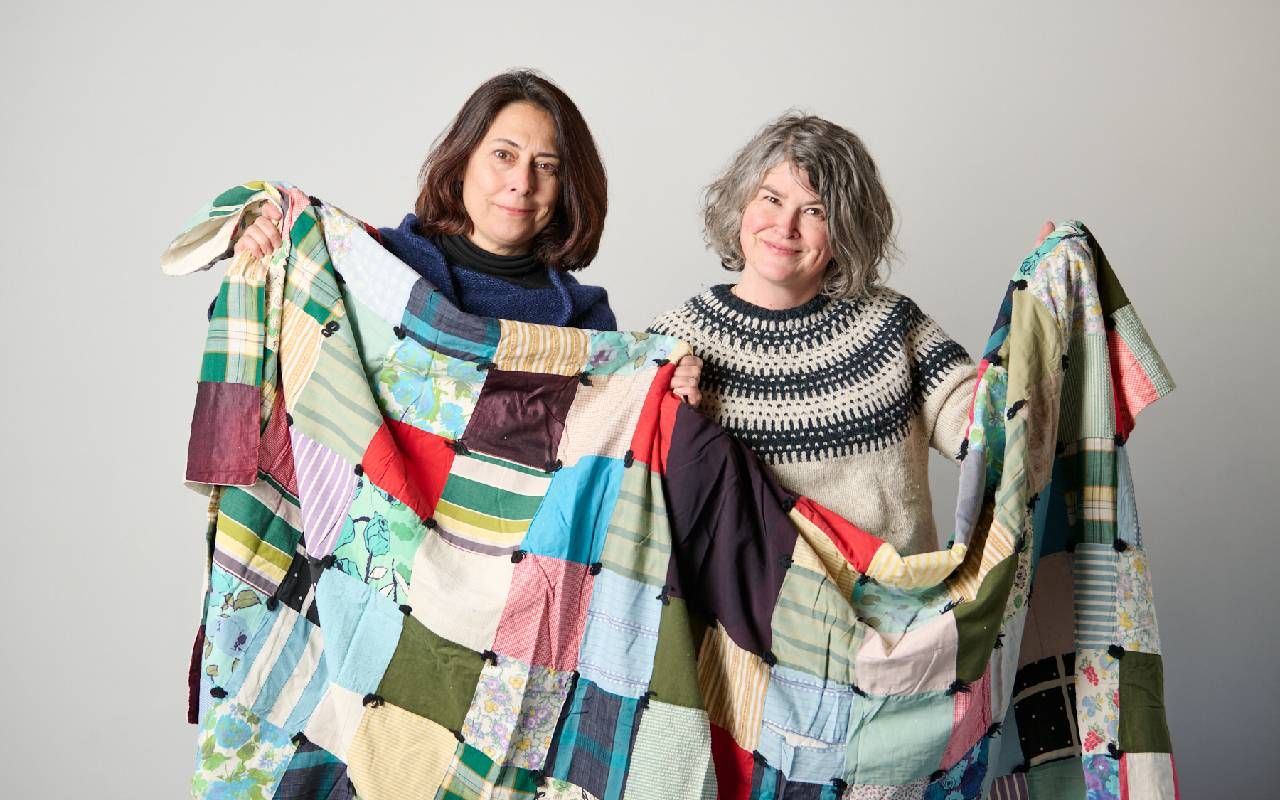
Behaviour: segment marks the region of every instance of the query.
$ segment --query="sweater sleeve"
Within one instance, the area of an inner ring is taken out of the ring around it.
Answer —
[[[922,314],[921,322],[914,332],[911,343],[915,386],[921,403],[921,413],[929,439],[930,446],[952,461],[958,461],[959,451],[967,429],[976,378],[976,369],[971,358],[963,347],[949,337],[934,320]]]

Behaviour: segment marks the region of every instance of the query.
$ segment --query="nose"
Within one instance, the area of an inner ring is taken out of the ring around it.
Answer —
[[[800,213],[800,209],[790,210],[786,210],[780,209],[777,213],[774,226],[779,235],[786,239],[792,239],[799,237],[799,229],[798,220]]]
[[[532,165],[531,166],[518,168],[510,170],[509,175],[508,188],[520,196],[527,196],[531,194],[533,185],[535,178]]]

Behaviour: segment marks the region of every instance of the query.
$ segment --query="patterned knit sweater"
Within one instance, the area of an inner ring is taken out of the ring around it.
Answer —
[[[722,285],[711,288],[655,320],[650,330],[683,338],[705,362],[702,378],[703,411],[752,447],[784,486],[814,499],[897,547],[902,554],[935,550],[937,543],[927,476],[929,445],[954,460],[962,443],[976,374],[968,354],[909,298],[883,287],[855,300],[833,300],[820,296],[797,308],[775,311],[751,305]]]

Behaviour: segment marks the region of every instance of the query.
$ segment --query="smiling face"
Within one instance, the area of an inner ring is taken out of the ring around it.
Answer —
[[[533,240],[551,222],[560,194],[560,156],[556,146],[556,127],[550,114],[532,103],[514,102],[500,110],[468,160],[462,182],[462,202],[472,226],[467,238],[479,247],[497,255],[520,255],[529,252]]]
[[[784,161],[767,172],[755,194],[743,209],[739,237],[745,264],[738,294],[751,302],[768,307],[787,307],[805,303],[820,291],[827,266],[832,257],[825,211],[822,201],[814,191],[805,172],[789,161]]]

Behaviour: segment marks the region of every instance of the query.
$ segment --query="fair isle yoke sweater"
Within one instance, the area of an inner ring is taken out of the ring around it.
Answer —
[[[927,475],[929,445],[955,460],[963,440],[976,372],[967,353],[910,299],[888,288],[874,288],[866,297],[835,301],[820,295],[799,308],[767,310],[736,297],[728,284],[711,288],[655,320],[651,330],[684,339],[704,361],[702,411],[752,447],[785,486],[817,500],[866,530],[876,531],[903,553],[925,552],[937,546]]]

